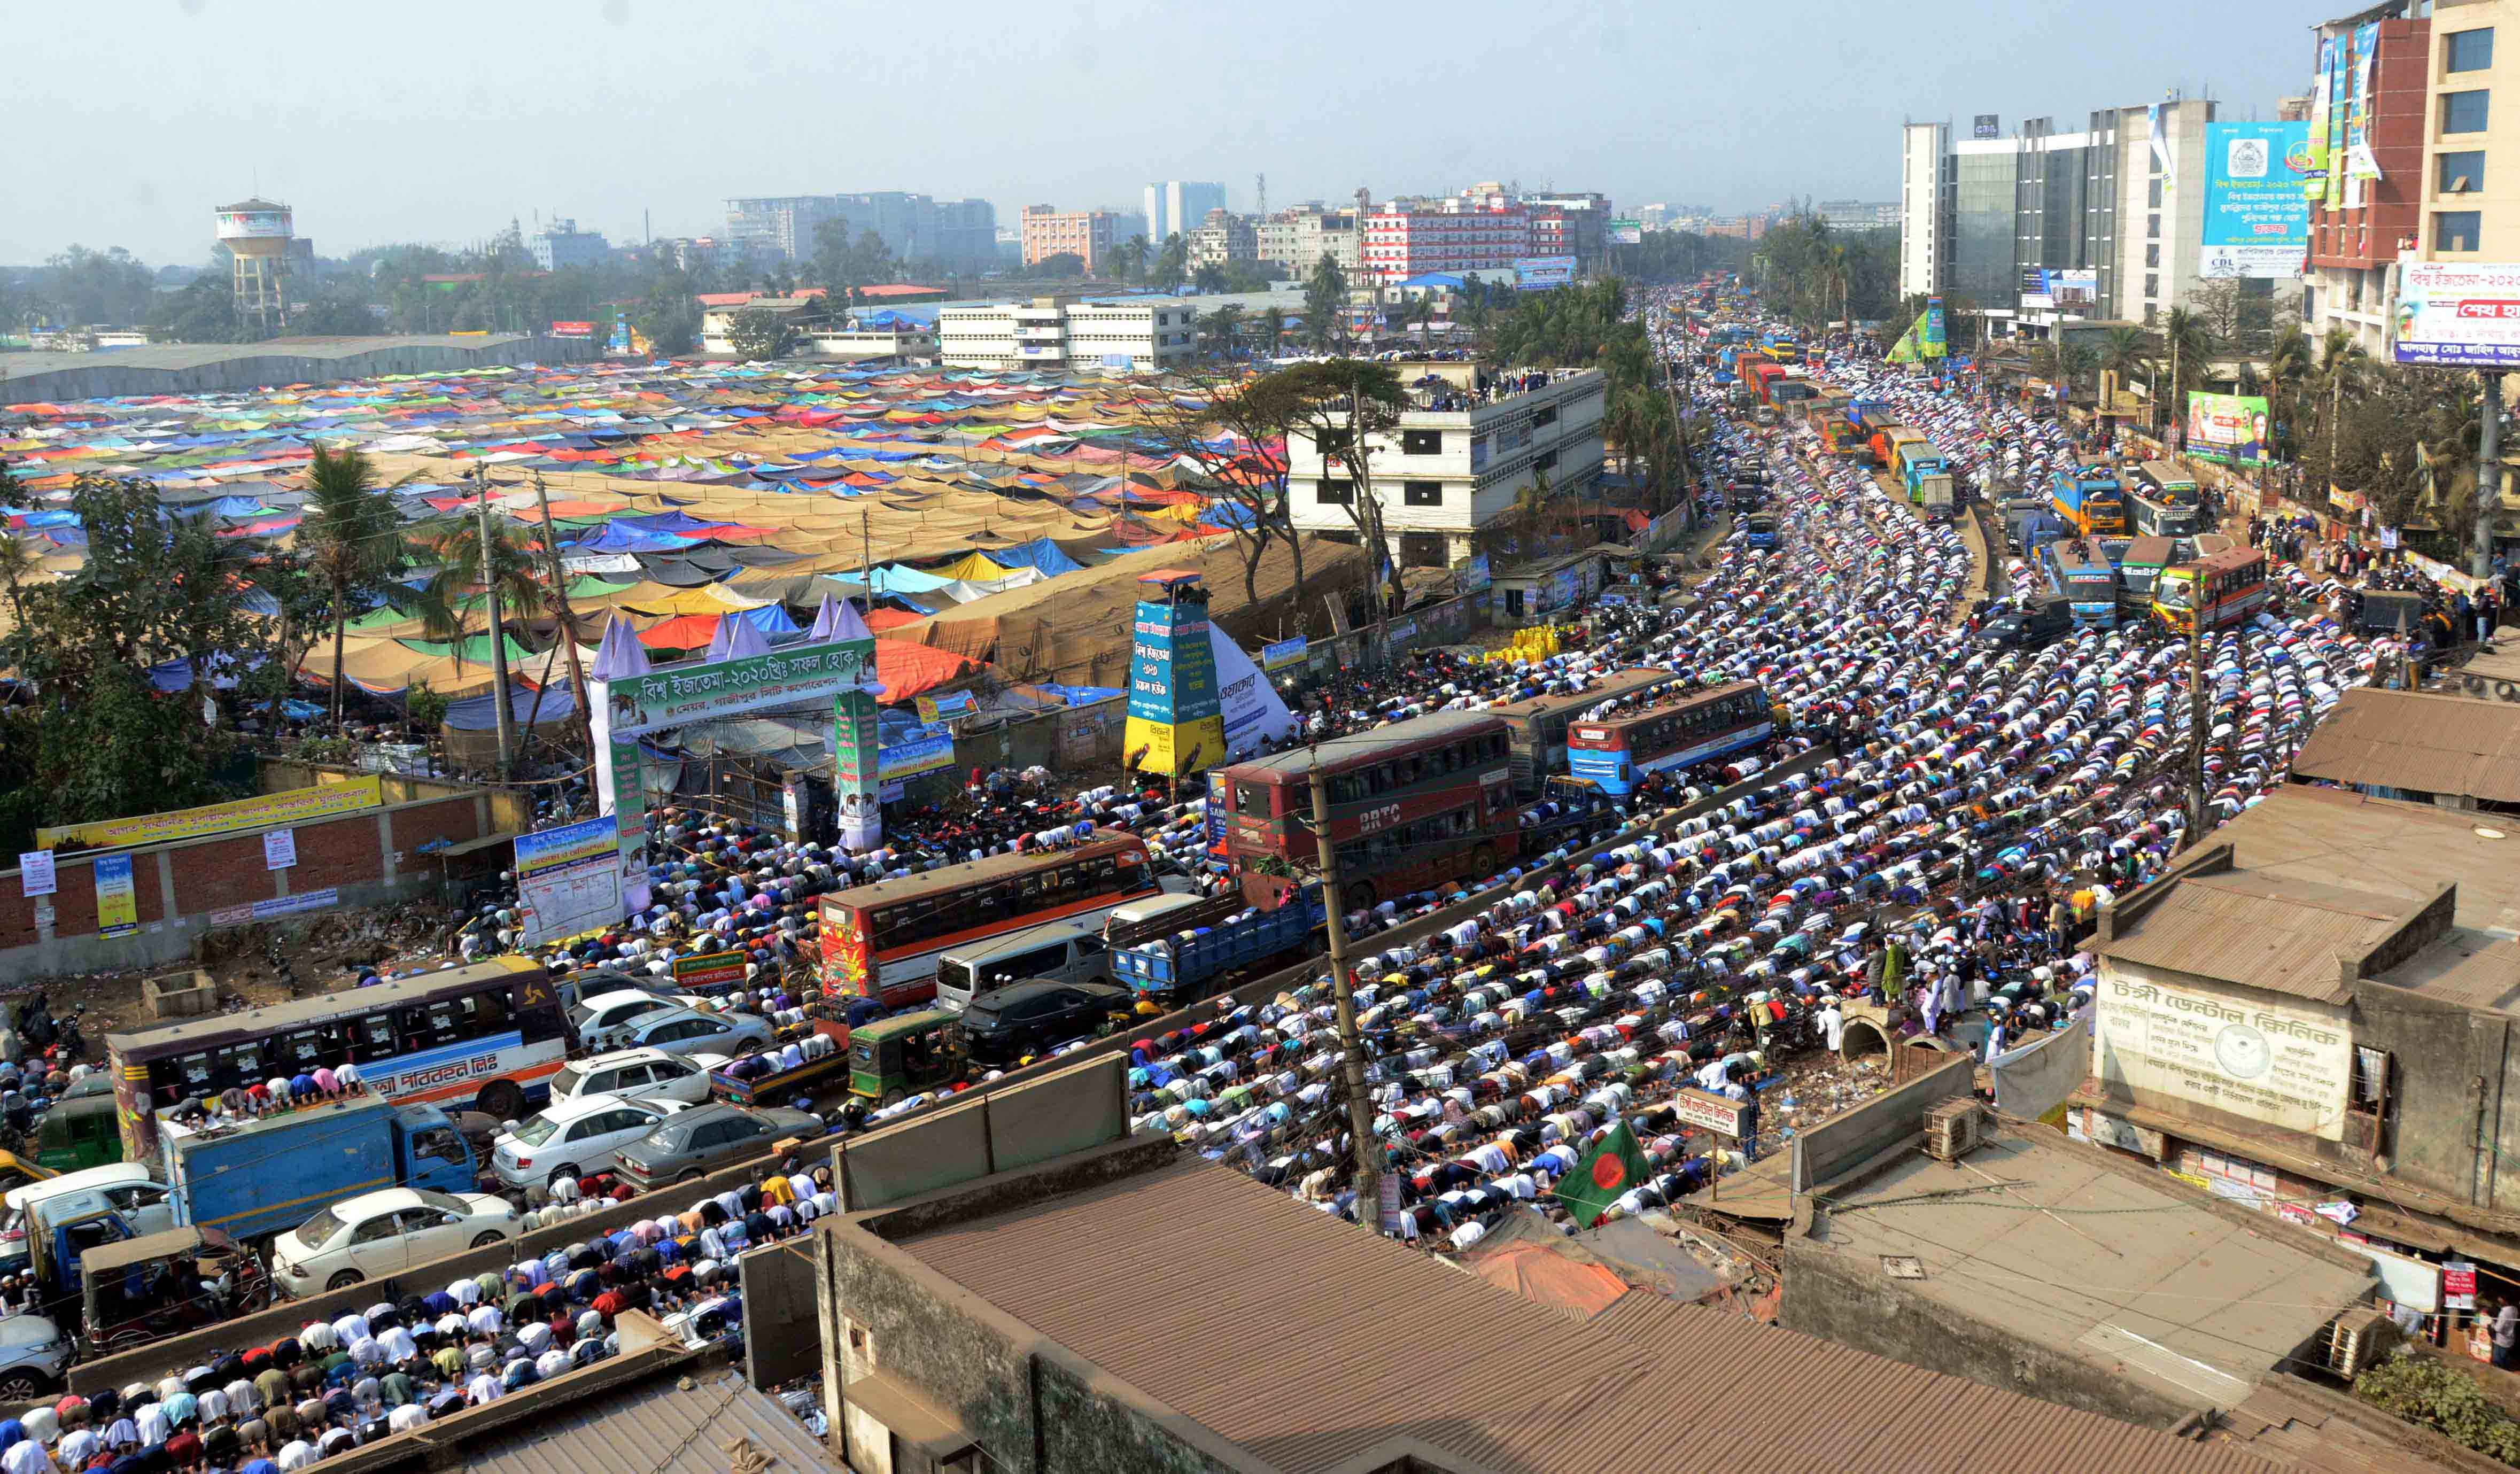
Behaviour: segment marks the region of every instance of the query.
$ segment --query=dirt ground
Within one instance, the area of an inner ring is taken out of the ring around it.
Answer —
[[[382,964],[400,968],[434,964],[445,957],[439,948],[443,907],[433,901],[415,901],[401,906],[327,914],[282,925],[265,925],[210,933],[202,943],[200,963],[218,986],[221,1007],[231,1009],[281,1003],[351,985],[362,967]],[[82,1003],[86,1007],[85,1035],[99,1048],[105,1034],[159,1023],[145,1010],[142,980],[162,968],[56,976],[38,985],[57,1015]]]

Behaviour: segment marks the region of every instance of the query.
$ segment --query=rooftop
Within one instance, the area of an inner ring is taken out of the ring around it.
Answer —
[[[1742,1318],[1631,1290],[1589,1320],[1538,1306],[1436,1260],[1355,1229],[1222,1166],[1186,1155],[1119,1180],[902,1238],[899,1249],[1131,1387],[1289,1474],[1387,1465],[1415,1447],[1420,1468],[1473,1468],[1502,1474],[1642,1469],[2032,1471],[2253,1470],[2254,1458],[1912,1367]]]
[[[1897,1287],[1967,1318],[1993,1320],[2007,1332],[2197,1408],[2233,1407],[2339,1312],[2366,1297],[2371,1269],[2237,1209],[2227,1215],[2196,1192],[2039,1129],[1995,1132],[1958,1165],[1942,1163],[1912,1149],[1849,1186],[1822,1185],[1813,1240],[1866,1273],[1883,1258],[1912,1258],[1923,1273],[1899,1276]]]
[[[2364,688],[2347,692],[2336,708],[2314,731],[2292,762],[2295,777],[2426,793],[2450,793],[2497,803],[2520,802],[2520,708],[2500,702],[2434,692]]]
[[[2332,1004],[2349,999],[2340,961],[2360,959],[2398,930],[2420,906],[2318,880],[2253,871],[2184,875],[2146,909],[2124,908],[2116,934],[2098,949],[2117,961],[2166,968],[2225,982]]]

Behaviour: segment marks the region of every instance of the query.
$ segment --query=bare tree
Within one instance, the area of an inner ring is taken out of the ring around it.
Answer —
[[[1372,481],[1372,441],[1396,429],[1408,399],[1395,368],[1388,363],[1347,357],[1301,363],[1257,380],[1249,390],[1282,403],[1289,434],[1308,434],[1322,453],[1326,472],[1334,465],[1348,473],[1345,506],[1369,557],[1377,635],[1373,646],[1379,659],[1383,645],[1378,633],[1396,602],[1399,569],[1387,543],[1378,496]]]
[[[1149,425],[1173,456],[1192,465],[1211,482],[1215,499],[1238,512],[1231,527],[1242,564],[1246,598],[1257,603],[1256,573],[1273,541],[1288,546],[1296,587],[1304,581],[1303,546],[1292,524],[1286,490],[1286,446],[1293,403],[1265,381],[1220,373],[1193,378],[1194,393],[1170,396]],[[1194,408],[1183,402],[1192,396],[1200,403]]]

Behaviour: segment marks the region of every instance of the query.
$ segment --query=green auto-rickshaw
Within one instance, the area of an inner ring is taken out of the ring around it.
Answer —
[[[886,1106],[914,1094],[958,1083],[965,1073],[965,1057],[959,1015],[942,1009],[930,1009],[874,1020],[850,1031],[850,1094]]]

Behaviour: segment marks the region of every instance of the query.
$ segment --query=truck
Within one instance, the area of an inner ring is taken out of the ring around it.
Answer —
[[[1874,465],[1887,469],[1895,469],[1897,446],[1906,441],[1923,439],[1921,433],[1899,423],[1892,422],[1883,424],[1875,428],[1868,442]]]
[[[2137,467],[2130,474],[2125,488],[2129,495],[2134,525],[2131,530],[2139,536],[2171,538],[2191,536],[2205,525],[2200,492],[2195,479],[2171,462],[2147,460]]]
[[[102,1195],[78,1194],[35,1204],[28,1212],[26,1239],[37,1282],[48,1303],[77,1295],[79,1256],[88,1250],[173,1227],[210,1230],[242,1243],[263,1240],[301,1224],[320,1208],[358,1194],[399,1186],[454,1192],[472,1191],[480,1166],[470,1144],[443,1111],[427,1103],[398,1104],[365,1092],[215,1127],[159,1114],[158,1158],[145,1165],[143,1178]]]
[[[2048,506],[2075,536],[2089,537],[2125,533],[2129,530],[2124,493],[2115,473],[2104,465],[2091,464],[2055,471],[2049,483]]]
[[[1898,443],[1893,470],[1910,501],[1931,517],[1948,518],[1955,514],[1953,480],[1945,455],[1929,441],[1914,439]]]
[[[1783,378],[1785,371],[1782,365],[1772,362],[1759,361],[1746,364],[1742,373],[1743,381],[1749,386],[1757,402],[1774,407],[1778,402],[1775,396],[1775,385]]]
[[[1131,988],[1143,999],[1179,1005],[1206,996],[1217,982],[1236,971],[1306,946],[1326,922],[1326,911],[1317,882],[1272,911],[1250,909],[1235,896],[1236,912],[1207,925],[1178,927],[1168,936],[1146,941],[1110,954],[1114,980]]]
[[[711,1096],[742,1105],[782,1105],[801,1095],[811,1095],[848,1075],[851,1027],[842,1019],[817,1017],[809,1020],[809,1033],[832,1041],[832,1050],[819,1055],[808,1054],[797,1068],[740,1078],[724,1068],[710,1071],[709,1088]]]

